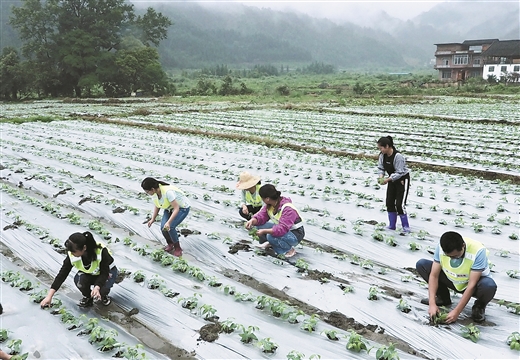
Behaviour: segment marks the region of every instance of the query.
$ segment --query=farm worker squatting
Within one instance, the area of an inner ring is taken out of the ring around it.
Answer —
[[[108,295],[118,275],[118,270],[108,249],[101,243],[96,242],[91,233],[87,231],[83,233],[72,233],[64,245],[67,250],[68,256],[64,259],[63,264],[58,274],[55,278],[47,295],[40,303],[41,307],[45,307],[50,305],[53,297],[69,274],[74,266],[78,271],[74,279],[76,285],[83,295],[78,305],[81,307],[88,307],[93,305],[94,299],[99,300],[104,305],[109,305],[111,300]]]
[[[429,285],[428,293],[429,297],[420,301],[424,304],[428,304],[430,317],[435,316],[439,311],[438,306],[448,306],[452,303],[448,288],[463,294],[455,309],[449,312],[446,322],[451,323],[456,321],[472,296],[476,298],[472,310],[472,317],[475,322],[483,322],[485,318],[485,308],[495,295],[497,288],[496,282],[492,279],[487,256],[488,251],[481,243],[466,237],[462,237],[459,233],[450,231],[442,235],[434,253],[434,261],[422,259],[417,262],[416,269],[422,277]]]
[[[244,225],[248,229],[255,226],[259,229],[256,234],[260,237],[261,248],[272,247],[276,254],[283,254],[287,257],[293,257],[296,253],[294,247],[304,238],[305,234],[303,225],[303,221],[298,211],[294,206],[290,198],[281,196],[281,192],[276,190],[274,186],[270,184],[265,184],[259,190],[259,194],[266,205]]]
[[[260,177],[251,175],[249,172],[242,172],[239,177],[239,180],[236,185],[237,189],[241,190],[242,198],[242,203],[239,211],[239,215],[246,220],[250,220],[252,216],[258,212],[261,208],[263,206],[263,202],[259,192],[261,185]]]
[[[190,210],[190,203],[184,192],[178,188],[167,183],[147,176],[142,182],[141,187],[146,193],[151,196],[155,206],[151,218],[147,224],[150,228],[155,221],[160,209],[164,209],[161,221],[161,230],[163,235],[168,244],[163,248],[167,253],[173,251],[173,255],[178,257],[182,255],[182,249],[180,245],[178,234],[176,228],[186,217]]]
[[[382,137],[378,140],[377,145],[380,151],[378,164],[379,176],[379,183],[382,185],[387,185],[386,198],[386,202],[389,224],[386,228],[392,230],[396,229],[397,216],[399,215],[404,233],[409,233],[410,229],[405,207],[408,195],[410,184],[410,177],[404,156],[395,148],[392,137]],[[383,177],[386,171],[390,175],[386,178]]]

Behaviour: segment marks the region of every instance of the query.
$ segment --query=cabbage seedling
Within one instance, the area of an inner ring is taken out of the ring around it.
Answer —
[[[346,346],[347,350],[348,350],[360,353],[363,350],[368,350],[367,346],[366,341],[362,336],[351,330],[347,345]]]
[[[320,318],[319,315],[315,314],[312,314],[310,317],[304,320],[301,329],[305,330],[309,332],[312,332],[316,330],[316,326]]]
[[[171,298],[175,297],[179,295],[179,292],[175,292],[174,290],[166,288],[167,287],[162,287],[160,290],[161,293],[166,297]]]
[[[508,337],[506,341],[509,346],[511,350],[515,350],[520,351],[520,333],[518,332],[512,332]]]
[[[10,353],[11,355],[15,355],[20,353],[21,343],[22,345],[22,340],[20,339],[13,339],[8,342],[6,346],[11,350]]]
[[[274,353],[278,347],[278,346],[276,343],[272,342],[270,338],[266,338],[262,339],[257,342],[257,346],[261,348],[263,353]]]
[[[301,273],[307,271],[309,267],[309,263],[303,259],[301,258],[296,261],[295,265],[298,269],[297,271]]]
[[[520,278],[520,271],[518,270],[507,270],[506,273],[510,278]]]
[[[147,287],[150,289],[157,289],[163,286],[165,281],[163,279],[159,279],[157,275],[153,275],[148,281]]]
[[[3,342],[8,339],[8,335],[9,331],[6,329],[0,329],[0,342]]]
[[[462,326],[461,330],[462,332],[462,336],[469,339],[475,343],[479,340],[480,336],[480,329],[475,326],[472,323],[467,326]]]
[[[368,301],[369,300],[377,300],[379,299],[377,294],[379,293],[378,288],[374,286],[371,286],[369,289]]]
[[[226,333],[230,333],[234,332],[237,328],[241,327],[243,325],[238,324],[232,320],[234,320],[234,318],[229,318],[224,321],[220,323],[221,329],[223,331]]]
[[[449,312],[448,312],[446,308],[442,307],[438,310],[440,311],[430,319],[430,325],[435,325],[445,324]]]
[[[411,307],[407,302],[405,299],[401,298],[398,303],[397,307],[401,312],[408,313],[411,311]]]
[[[205,320],[210,320],[210,319],[214,320],[218,320],[218,316],[215,316],[215,315],[217,311],[211,304],[203,304],[199,309],[199,313],[202,315]]]
[[[241,342],[246,343],[250,343],[254,340],[258,340],[257,336],[254,333],[254,331],[258,331],[260,329],[256,326],[248,326],[246,329],[245,327],[241,325],[242,331],[243,332],[238,335],[241,337]]]
[[[295,350],[291,350],[287,355],[287,360],[300,360],[305,359],[305,354],[302,353]]]
[[[377,360],[399,360],[400,358],[398,355],[396,348],[395,350],[395,345],[391,343],[388,344],[390,345],[380,347],[376,352],[376,356],[375,356]]]
[[[135,272],[133,276],[133,280],[138,283],[140,283],[144,281],[146,277],[146,276],[142,270],[139,270]]]
[[[333,329],[328,329],[330,330],[325,330],[321,332],[321,334],[325,334],[329,340],[336,341],[340,340],[339,339],[337,335],[338,331]]]
[[[198,305],[198,300],[197,296],[200,297],[202,297],[202,295],[197,293],[194,293],[193,296],[186,298],[182,298],[182,297],[178,299],[178,302],[182,302],[181,306],[184,308],[190,309],[191,310],[195,309]]]

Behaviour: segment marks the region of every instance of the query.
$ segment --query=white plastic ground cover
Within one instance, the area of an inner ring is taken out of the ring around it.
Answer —
[[[516,125],[480,123],[476,121],[456,122],[447,120],[425,121],[421,119],[395,116],[389,117],[337,113],[329,114],[292,111],[253,110],[249,111],[199,113],[182,113],[171,115],[129,116],[122,120],[147,124],[159,124],[191,129],[200,128],[211,131],[278,139],[272,135],[272,128],[276,127],[284,134],[283,141],[298,145],[302,144],[327,149],[369,154],[373,152],[373,142],[389,128],[413,128],[412,136],[396,140],[400,150],[408,154],[409,160],[418,160],[462,166],[479,166],[479,168],[518,171],[520,164],[507,146],[513,138],[520,133]],[[479,144],[479,157],[474,156],[475,141]],[[469,139],[462,135],[468,133],[476,134],[474,139]],[[424,147],[425,142],[430,146]]]
[[[283,323],[256,310],[251,302],[240,303],[221,295],[222,291],[200,285],[200,283],[175,274],[167,268],[159,268],[151,261],[145,262],[140,255],[119,243],[111,246],[117,256],[117,265],[136,272],[135,264],[140,263],[139,267],[148,277],[157,276],[164,281],[167,286],[181,293],[180,297],[189,297],[194,293],[201,294],[201,302],[211,304],[218,309],[218,314],[223,319],[234,317],[246,326],[253,325],[262,329],[257,333],[259,338],[270,337],[279,344],[278,353],[289,352],[297,343],[297,350],[306,354],[319,353],[322,357],[333,358],[345,352],[345,342],[330,342],[318,334],[328,326],[319,327],[315,335],[310,335],[317,339],[304,346],[298,343],[304,334],[297,326]],[[245,358],[254,358],[259,356],[257,348],[249,346],[240,346],[236,335],[223,335],[213,346],[200,344],[197,340],[199,335],[195,332],[206,323],[198,316],[192,315],[181,307],[176,301],[166,298],[156,290],[151,290],[130,280],[126,280],[115,287],[112,295],[114,303],[119,303],[122,308],[128,311],[136,307],[140,311],[136,316],[140,321],[154,329],[177,346],[181,346],[189,351],[195,350],[201,358],[234,358],[238,355]],[[18,229],[3,233],[2,242],[12,249],[20,249],[15,254],[33,267],[38,267],[55,273],[59,270],[63,256],[52,252],[42,255],[42,249],[50,250],[50,246],[38,247],[39,240],[26,231]],[[60,297],[70,296],[77,301],[79,296],[72,290],[68,291],[64,288],[59,291]],[[64,234],[73,230],[73,225],[65,225],[62,230]],[[46,218],[45,223],[51,227],[55,227],[52,218]],[[238,291],[247,292],[240,284],[232,284]],[[320,347],[318,341],[330,343],[326,349]],[[66,285],[73,290],[72,278],[70,275]],[[267,261],[267,267],[258,270],[267,272],[271,263]],[[29,261],[40,258],[45,264]],[[215,276],[219,273],[210,274],[209,269],[204,269],[207,274]],[[275,337],[282,330],[283,338]],[[368,358],[361,353],[357,358]],[[31,218],[31,213],[26,214]],[[242,314],[238,318],[237,313]]]
[[[281,266],[272,263],[272,259],[241,252],[236,255],[227,254],[227,246],[221,241],[229,236],[232,240],[248,238],[244,231],[230,226],[228,219],[237,218],[235,206],[224,206],[223,201],[228,200],[235,203],[239,195],[213,191],[212,186],[224,185],[233,189],[234,181],[222,179],[235,178],[250,160],[249,156],[240,152],[241,144],[204,139],[210,146],[226,148],[227,154],[217,152],[208,158],[204,149],[182,145],[183,157],[187,163],[185,169],[175,169],[175,177],[182,180],[182,186],[191,194],[197,194],[199,199],[192,199],[193,206],[192,213],[202,215],[197,218],[191,216],[186,223],[188,228],[203,232],[198,236],[189,236],[183,240],[186,258],[209,274],[218,269],[234,269],[286,291],[290,295],[328,311],[336,309],[360,322],[382,325],[387,333],[396,334],[424,354],[442,357],[461,357],[459,352],[453,350],[446,354],[440,354],[438,350],[449,351],[436,341],[425,341],[423,333],[431,335],[436,330],[424,324],[426,307],[417,302],[427,291],[419,288],[416,281],[400,283],[400,273],[407,273],[404,267],[413,267],[418,258],[431,256],[426,251],[426,245],[435,245],[439,235],[447,229],[458,229],[483,242],[491,249],[491,258],[498,272],[494,275],[500,287],[496,297],[518,302],[518,280],[507,277],[504,272],[518,265],[518,242],[507,239],[508,235],[518,229],[513,218],[511,225],[502,226],[502,234],[496,235],[490,233],[491,226],[484,219],[500,205],[505,207],[504,213],[510,216],[518,211],[515,201],[514,188],[507,194],[500,194],[503,185],[489,182],[463,182],[464,178],[424,173],[414,174],[425,191],[424,197],[411,201],[409,208],[418,214],[411,222],[415,233],[422,229],[430,233],[424,241],[396,236],[399,246],[394,248],[371,239],[374,227],[365,224],[361,226],[365,233],[361,235],[354,234],[352,222],[359,219],[383,221],[385,214],[378,211],[379,205],[371,200],[362,199],[372,204],[374,208],[356,205],[356,195],[351,195],[349,200],[344,200],[343,194],[329,195],[330,199],[326,202],[324,191],[316,191],[318,198],[310,198],[297,194],[301,184],[308,194],[307,186],[313,184],[324,189],[327,183],[313,179],[303,179],[306,167],[331,172],[339,171],[334,162],[329,162],[329,166],[316,163],[295,162],[295,153],[284,151],[285,158],[279,159],[280,151],[266,149],[264,154],[269,162],[278,163],[282,166],[284,162],[296,165],[289,175],[277,174],[279,187],[289,194],[301,209],[306,205],[313,209],[319,209],[320,213],[310,210],[305,212],[307,234],[306,238],[318,244],[329,245],[375,262],[374,270],[363,270],[358,266],[333,258],[330,254],[316,252],[309,248],[300,249],[300,256],[310,262],[310,268],[332,272],[337,276],[347,278],[356,288],[355,294],[343,294],[333,281],[327,284],[320,284],[316,281],[302,280],[293,267],[285,263]],[[140,236],[131,236],[135,241],[144,244],[155,244],[145,238],[161,239],[157,228],[151,237],[142,221],[150,206],[149,200],[134,195],[123,198],[124,202],[142,210],[139,216],[126,212],[122,214],[113,214],[109,205],[86,202],[78,207],[79,197],[88,191],[121,198],[121,187],[139,193],[140,175],[131,179],[123,172],[142,174],[139,169],[146,167],[154,177],[168,172],[166,163],[172,159],[171,154],[154,154],[158,161],[152,165],[141,161],[152,153],[145,152],[131,160],[125,156],[125,150],[121,147],[112,156],[112,162],[96,171],[81,167],[89,163],[82,160],[81,165],[54,159],[51,161],[42,156],[26,153],[18,155],[18,159],[27,155],[35,156],[28,162],[17,162],[14,168],[17,152],[10,153],[9,168],[2,171],[2,176],[14,188],[21,180],[27,188],[26,192],[32,195],[39,192],[48,197],[47,201],[62,205],[66,213],[75,209],[81,215],[84,224],[96,217],[116,226],[113,230],[113,237],[124,237],[122,229],[133,231]],[[492,333],[497,336],[491,339],[486,326],[482,327],[482,340],[488,339],[496,346],[499,357],[506,358],[512,356],[504,342],[508,334],[518,328],[518,316],[510,314],[502,307],[492,303],[488,309],[488,320],[497,324]],[[389,286],[418,293],[409,299],[416,315],[410,319],[411,324],[406,323],[407,333],[402,326],[401,316],[409,318],[395,309],[396,299],[382,300],[371,302],[366,299],[369,284]],[[377,190],[363,185],[365,180],[375,178],[372,170],[353,167],[351,162],[343,165],[350,170],[339,169],[350,176],[344,184],[338,184],[340,177],[330,184],[338,189],[356,191],[383,197],[383,189]],[[462,229],[454,226],[455,215],[441,213],[446,208],[457,210],[464,209],[464,218],[469,222],[469,214],[476,212],[480,214],[480,221],[485,225],[483,233],[474,233],[467,223]],[[9,208],[22,208],[20,216],[29,221],[39,220],[42,226],[51,224],[49,218],[41,216],[42,210],[34,205],[23,205],[21,200],[11,199],[15,204]],[[131,269],[136,269],[135,264],[143,269],[157,272],[157,265],[148,259],[148,266],[137,253],[118,243],[113,245],[123,259],[129,251]],[[473,343],[460,337],[460,332],[454,325],[444,331],[449,334],[439,336],[439,341],[453,337],[464,345],[464,355],[478,357],[482,352],[479,345],[472,349]],[[64,172],[58,173],[49,171],[48,175],[57,177],[55,184],[33,179],[28,181],[23,178],[32,172],[41,173],[47,163],[55,167],[60,164]],[[198,171],[194,164],[200,163],[200,157],[220,164],[219,169],[230,169],[228,173],[219,175],[210,169]],[[211,296],[210,302],[230,304],[227,296],[203,286]],[[131,130],[115,142],[112,134],[107,142],[131,145],[127,139],[140,136],[138,131]],[[68,178],[74,189],[54,198],[51,197],[64,188],[58,181]],[[407,242],[413,240],[424,246],[420,252],[406,251]],[[280,345],[277,354],[283,356],[284,350],[293,348],[269,333],[270,337]],[[68,173],[84,175],[91,174],[97,180],[102,179],[107,186],[71,175]],[[345,234],[327,230],[326,221],[331,229],[336,225],[346,224]],[[232,350],[241,353],[242,344],[237,340],[237,335],[226,336],[237,346]],[[376,274],[379,264],[391,268],[385,276]],[[166,136],[180,144],[186,144],[188,137]],[[200,319],[191,324],[194,331],[185,336],[197,336],[194,332],[202,323]],[[427,185],[437,193],[436,199],[428,199]],[[509,249],[509,259],[494,254],[503,249]],[[75,157],[73,152],[55,147],[56,153],[66,152],[69,159]],[[255,170],[266,178],[274,175],[263,168]],[[212,211],[215,216],[213,221],[207,221],[204,216],[205,211]],[[216,233],[222,240],[210,240],[205,234]],[[93,143],[101,144],[105,136],[100,135],[92,139]],[[486,203],[483,211],[474,205],[481,200]],[[279,326],[280,321],[262,313],[262,318],[266,317]],[[499,321],[504,315],[511,318],[507,322],[511,327]],[[293,325],[288,326],[302,336],[307,335]],[[202,195],[210,192],[212,199],[204,202]],[[197,352],[204,348],[212,348],[211,344],[198,345]],[[449,220],[446,226],[439,225],[438,221],[443,218]],[[108,175],[104,171],[108,168],[120,172]],[[218,307],[218,315],[226,313],[227,304],[222,309]],[[371,309],[385,308],[384,316]],[[312,349],[303,352],[308,356],[313,353],[321,353]],[[185,154],[197,154],[199,159],[190,159]],[[387,316],[391,305],[395,318]],[[249,304],[248,310],[254,313],[259,311]],[[25,173],[13,173],[15,168],[23,169]],[[442,199],[447,193],[452,199],[447,202]],[[340,213],[347,221],[335,220]],[[193,293],[189,292],[181,291],[181,296],[189,296]],[[439,206],[438,211],[430,211],[430,206]],[[459,198],[466,200],[466,205],[458,204]],[[23,148],[24,139],[18,139],[19,146]],[[483,186],[483,191],[474,191],[477,186]],[[261,324],[261,332],[270,325]],[[247,146],[260,152],[261,147]],[[58,225],[68,221],[56,219]],[[150,315],[150,325],[154,325],[154,318]],[[82,229],[85,227],[68,225],[72,228]],[[173,273],[167,268],[166,278]],[[127,279],[119,287],[125,289]],[[345,351],[343,345],[341,355],[350,354]],[[256,355],[261,354],[258,349],[253,349]],[[422,209],[413,209],[421,203]],[[327,158],[316,156],[313,160]],[[336,202],[336,197],[345,201]],[[483,194],[491,198],[482,199]],[[63,237],[71,233],[64,231]],[[219,199],[219,205],[212,201]],[[101,134],[103,126],[98,126]],[[34,208],[34,213],[26,210]],[[236,302],[232,302],[234,311]],[[58,269],[61,262],[56,262]],[[238,289],[240,284],[233,284]],[[431,183],[432,178],[438,182]],[[63,226],[57,225],[51,229]],[[227,284],[231,279],[225,279]]]
[[[298,144],[310,145],[334,149],[368,153],[372,152],[374,139],[389,128],[406,128],[413,129],[409,136],[398,140],[399,148],[408,155],[410,160],[465,167],[471,166],[499,171],[519,172],[520,164],[510,150],[511,140],[519,136],[517,126],[498,123],[492,124],[475,121],[452,122],[441,119],[432,122],[409,116],[415,114],[419,115],[426,114],[443,116],[449,109],[457,113],[456,120],[480,119],[485,114],[491,115],[488,120],[511,120],[510,109],[514,105],[514,101],[486,101],[478,105],[470,99],[471,104],[465,104],[465,99],[459,99],[456,107],[450,98],[432,100],[433,104],[397,105],[390,112],[397,116],[384,117],[386,106],[363,107],[361,111],[375,116],[358,115],[347,112],[359,109],[355,107],[345,109],[347,115],[330,105],[327,107],[339,113],[326,113],[271,110],[229,111],[233,106],[221,106],[225,112],[216,111],[199,113],[190,112],[182,113],[187,108],[174,104],[157,103],[145,104],[73,104],[83,111],[71,112],[71,104],[55,103],[51,106],[42,106],[38,115],[45,115],[63,117],[73,117],[82,115],[97,116],[113,116],[119,113],[125,116],[123,120],[210,130],[223,130],[228,133],[235,133],[271,137],[270,129],[275,126],[284,133],[284,140]],[[198,110],[218,109],[221,104],[194,106]],[[17,116],[11,112],[18,105],[5,105],[6,115]],[[128,114],[133,110],[147,110],[148,116]],[[478,143],[479,157],[474,156],[475,147],[474,143]],[[465,137],[466,133],[474,134],[471,140]],[[99,109],[105,109],[106,113],[99,113]],[[422,146],[427,142],[429,147]],[[260,106],[250,106],[254,109]]]
[[[39,305],[33,302],[28,294],[46,289],[33,274],[26,272],[23,268],[12,263],[10,259],[0,255],[0,272],[11,271],[18,272],[33,284],[34,290],[22,291],[2,281],[0,289],[1,300],[4,311],[0,318],[0,328],[9,330],[9,340],[22,339],[21,354],[28,353],[28,359],[85,359],[89,358],[110,359],[118,350],[103,352],[98,350],[96,344],[89,344],[88,335],[78,336],[79,331],[83,330],[81,326],[77,329],[67,330],[67,325],[60,321],[60,315],[51,315],[49,309],[42,310]],[[116,325],[99,317],[94,311],[84,310],[77,307],[76,300],[69,298],[67,288],[65,286],[62,291],[54,297],[61,300],[65,308],[76,317],[87,316],[82,322],[86,323],[90,318],[98,318],[100,327],[117,331],[117,341],[128,346],[133,346],[140,342]],[[166,358],[160,354],[143,348],[141,352],[145,354],[146,358]],[[4,351],[9,352],[5,341],[1,346]],[[23,238],[17,238],[16,241],[23,241]],[[2,221],[2,226],[7,225]],[[2,242],[6,238],[2,237]]]

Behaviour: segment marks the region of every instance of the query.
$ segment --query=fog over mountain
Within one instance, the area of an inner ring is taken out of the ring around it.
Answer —
[[[468,39],[497,38],[501,40],[520,39],[520,0],[454,1],[284,1],[277,2],[255,1],[224,1],[200,2],[188,0],[182,1],[162,1],[140,0],[132,2],[138,10],[151,6],[170,18],[173,23],[168,32],[168,38],[161,43],[159,50],[162,64],[168,68],[197,68],[219,64],[241,67],[250,67],[256,64],[273,64],[277,66],[291,64],[309,64],[316,61],[333,65],[338,69],[365,69],[369,70],[431,68],[430,60],[434,57],[435,43],[452,42],[461,42]],[[2,2],[0,24],[2,37],[0,47],[20,44],[15,32],[8,26],[9,5],[20,5],[21,1]]]

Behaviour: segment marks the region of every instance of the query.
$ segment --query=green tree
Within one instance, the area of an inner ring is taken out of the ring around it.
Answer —
[[[113,57],[119,52],[124,38],[134,33],[145,45],[152,44],[156,45],[166,37],[166,30],[171,24],[169,19],[149,8],[145,14],[136,18],[133,5],[123,0],[23,0],[23,6],[13,8],[13,14],[10,20],[11,25],[19,31],[23,44],[23,55],[32,62],[32,67],[39,75],[35,86],[45,95],[73,95],[80,97],[84,93],[90,95],[92,89],[102,81],[99,75],[102,66],[118,64]],[[117,87],[125,87],[124,83]],[[140,66],[141,70],[147,66]]]
[[[0,98],[11,99],[16,100],[19,92],[24,88],[25,82],[19,56],[15,48],[11,47],[4,47],[0,59]]]

